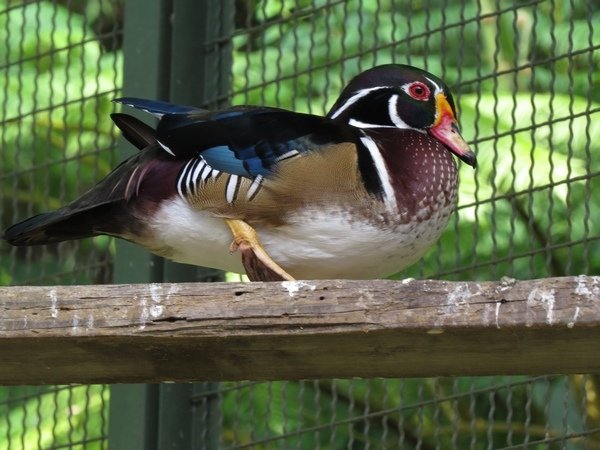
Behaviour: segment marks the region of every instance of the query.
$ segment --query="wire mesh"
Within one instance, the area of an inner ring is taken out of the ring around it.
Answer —
[[[233,42],[232,90],[229,99],[234,104],[267,104],[321,115],[332,105],[343,86],[356,73],[374,65],[391,62],[415,64],[443,77],[452,87],[459,105],[463,132],[478,155],[480,166],[475,174],[462,168],[459,209],[439,243],[416,265],[398,276],[477,280],[510,277],[527,278],[600,273],[600,224],[593,216],[600,206],[600,165],[596,157],[600,127],[600,92],[597,88],[600,59],[600,2],[579,0],[534,0],[517,2],[428,0],[418,2],[315,0],[236,0],[234,32],[205,45]],[[316,380],[262,383],[223,383],[190,398],[202,421],[215,426],[214,416],[204,407],[217,397],[219,448],[312,449],[589,449],[600,448],[600,378],[596,375],[523,377],[466,377],[392,380]],[[51,1],[16,2],[4,0],[0,4],[0,85],[0,184],[1,223],[3,227],[23,217],[58,206],[84,190],[114,165],[116,135],[107,118],[121,81],[122,2],[108,0],[87,2]],[[104,386],[0,388],[0,448],[106,448],[107,392]],[[113,245],[109,239],[97,239],[22,250],[1,247],[0,284],[41,284],[98,283],[111,281]],[[199,448],[208,448],[208,439],[200,439]]]
[[[335,380],[258,383],[224,383],[219,391],[223,415],[221,448],[233,449],[250,448],[423,448],[461,449],[566,448],[596,448],[595,441],[600,430],[598,423],[592,420],[595,400],[590,398],[595,380],[590,376],[541,376],[537,377],[468,377],[392,380]],[[204,400],[202,396],[191,398],[195,404]]]
[[[270,1],[238,2],[237,27],[234,33],[234,70],[233,103],[267,104],[323,115],[347,81],[359,71],[377,64],[394,62],[417,65],[441,76],[451,85],[458,98],[463,133],[477,153],[480,164],[475,178],[469,168],[462,170],[458,212],[437,246],[417,265],[399,276],[477,280],[510,277],[527,278],[600,273],[600,227],[591,219],[600,202],[600,166],[591,158],[599,145],[589,138],[599,131],[600,91],[593,88],[599,74],[599,2],[541,0],[518,2],[483,1],[475,2],[441,0],[417,2],[371,1]],[[378,448],[434,449],[598,448],[600,444],[596,376],[446,378],[397,380],[325,380],[294,383],[226,383],[222,385],[222,448]]]
[[[121,82],[122,55],[120,51],[122,23],[122,5],[114,1],[102,0],[87,2],[55,1],[2,1],[0,6],[0,222],[2,229],[27,216],[57,207],[87,189],[115,163],[116,134],[107,115],[113,110],[110,100],[116,96]],[[90,386],[0,387],[0,449],[107,449],[109,386]],[[87,242],[74,242],[29,249],[8,248],[3,242],[0,253],[0,285],[71,284],[105,283],[112,279],[111,240],[102,238]]]
[[[89,386],[43,386],[39,387],[25,386],[0,389],[0,449],[48,449],[98,449],[107,448],[106,436],[108,427],[107,406],[109,390],[103,385],[93,385]]]
[[[3,75],[0,101],[2,124],[0,142],[2,147],[0,181],[2,185],[2,222],[3,228],[24,217],[60,206],[91,186],[115,164],[116,134],[107,115],[114,110],[110,101],[115,97],[120,85],[122,62],[122,53],[117,50],[121,39],[121,26],[117,20],[108,21],[107,14],[119,15],[116,2],[98,0],[81,6],[75,2],[0,2],[0,29],[4,50],[0,64]],[[7,248],[3,243],[0,265],[1,284],[53,284],[100,283],[112,280],[110,242],[106,237],[90,241],[73,242],[28,249]]]

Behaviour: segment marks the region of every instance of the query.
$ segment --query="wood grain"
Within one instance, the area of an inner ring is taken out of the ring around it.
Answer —
[[[500,282],[386,281],[306,281],[271,283],[239,283],[18,287],[0,287],[0,384],[105,383],[216,380],[259,380],[321,378],[575,373],[600,372],[600,277],[581,276],[524,281],[506,279]]]

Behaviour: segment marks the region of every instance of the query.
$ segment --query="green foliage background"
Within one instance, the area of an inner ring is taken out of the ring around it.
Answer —
[[[417,265],[398,276],[468,279],[530,278],[600,272],[600,194],[600,128],[600,1],[462,2],[436,0],[398,3],[391,0],[335,2],[327,8],[324,1],[252,1],[236,18],[239,28],[252,26],[252,32],[235,33],[232,102],[271,105],[320,114],[325,112],[345,83],[361,69],[389,62],[408,63],[426,68],[455,86],[464,134],[478,154],[480,166],[475,173],[468,167],[461,168],[460,209],[438,245]],[[598,376],[546,378],[533,382],[523,376],[413,380],[348,380],[261,384],[223,396],[222,443],[243,443],[313,427],[314,431],[254,447],[261,448],[327,448],[394,448],[400,442],[404,448],[494,448],[560,436],[570,431],[600,426]],[[97,38],[121,16],[122,2],[39,2],[16,8],[17,2],[0,0],[0,118],[0,224],[4,228],[18,218],[59,206],[93,184],[115,164],[115,130],[108,117],[121,85],[123,56],[118,42],[106,43]],[[25,448],[63,444],[81,436],[106,434],[106,390],[72,391],[68,406],[51,390],[31,398],[24,392],[10,391],[13,399],[23,395],[26,400],[8,403],[8,390],[0,387],[0,450],[21,441]],[[99,239],[19,252],[0,246],[0,284],[45,283],[88,283],[109,279],[113,245],[110,239]],[[31,421],[25,410],[64,417],[62,424]],[[586,441],[570,439],[565,448],[600,448],[600,437],[593,435]],[[356,415],[389,409],[388,413],[352,422]],[[330,428],[322,425],[335,420],[345,424]],[[102,448],[104,441],[97,441],[84,448]],[[527,448],[548,448],[534,443]]]

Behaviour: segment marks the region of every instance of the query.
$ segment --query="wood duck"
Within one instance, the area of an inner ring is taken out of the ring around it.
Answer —
[[[390,276],[419,259],[440,236],[454,208],[457,195],[457,168],[451,153],[475,168],[476,158],[460,135],[452,96],[445,82],[427,72],[410,66],[390,64],[372,68],[353,78],[325,117],[267,107],[239,106],[214,112],[197,108],[134,98],[122,98],[114,101],[146,111],[160,119],[155,129],[127,114],[115,113],[111,117],[129,141],[142,150],[119,165],[90,191],[56,211],[35,216],[7,229],[3,238],[13,245],[38,245],[105,234],[132,241],[159,255],[180,262],[247,274],[253,280],[290,280],[296,278],[374,278]]]

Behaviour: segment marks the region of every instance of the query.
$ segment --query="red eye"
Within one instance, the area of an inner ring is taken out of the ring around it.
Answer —
[[[415,99],[420,100],[427,100],[430,95],[430,91],[427,85],[423,83],[419,82],[414,82],[408,86],[407,93]]]

